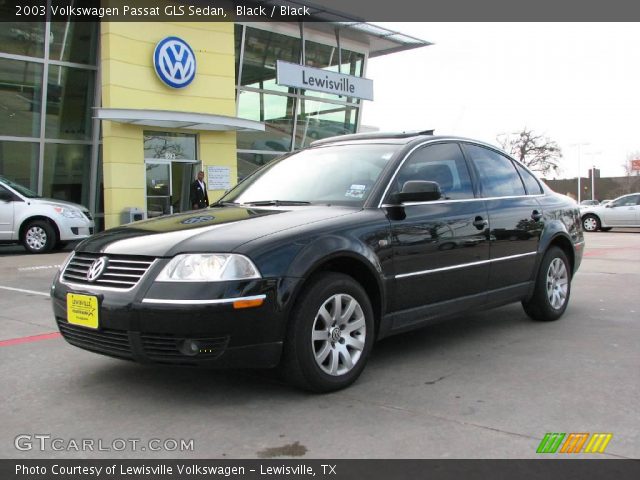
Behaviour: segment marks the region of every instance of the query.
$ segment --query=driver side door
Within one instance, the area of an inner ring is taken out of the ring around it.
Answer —
[[[394,179],[385,203],[390,203],[394,192],[400,192],[405,182],[418,180],[437,182],[443,195],[438,200],[422,202],[408,202],[401,205],[402,216],[389,215],[394,261],[396,294],[394,298],[396,311],[400,311],[393,328],[402,328],[403,324],[412,324],[443,313],[484,303],[489,270],[488,266],[489,254],[488,216],[485,201],[476,197],[467,163],[459,145],[453,142],[426,145],[415,150],[402,166]]]
[[[630,195],[620,198],[611,203],[610,206],[604,207],[603,217],[604,223],[609,226],[634,226],[639,224],[640,206],[638,206],[638,202],[640,199],[640,195]]]

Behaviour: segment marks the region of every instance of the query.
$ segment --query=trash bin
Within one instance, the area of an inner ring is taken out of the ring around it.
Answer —
[[[121,224],[126,224],[141,220],[146,219],[146,213],[142,209],[135,207],[126,207],[122,213]]]

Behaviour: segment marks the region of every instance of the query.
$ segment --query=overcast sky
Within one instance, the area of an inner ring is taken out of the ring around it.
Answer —
[[[578,144],[589,143],[581,147],[581,172],[584,177],[594,163],[603,176],[623,175],[622,165],[630,153],[640,151],[640,25],[617,23],[377,23],[383,26],[435,43],[431,46],[372,59],[368,63],[367,77],[373,79],[375,100],[364,104],[362,123],[385,130],[426,129],[435,128],[437,133],[470,137],[496,144],[496,136],[505,132],[517,132],[526,126],[557,141],[563,152],[562,171],[557,178],[576,177],[578,170]]]

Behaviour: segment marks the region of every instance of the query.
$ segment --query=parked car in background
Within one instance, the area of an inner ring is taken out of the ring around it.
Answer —
[[[593,206],[598,205],[601,203],[597,200],[582,200],[580,203],[581,208],[584,206]]]
[[[640,227],[640,193],[633,193],[616,198],[603,205],[591,206],[584,208],[581,207],[581,217],[584,230],[589,232],[602,231],[608,231],[616,227]]]
[[[22,243],[27,250],[32,253],[44,253],[56,248],[62,248],[69,242],[78,241],[86,238],[94,232],[94,222],[87,208],[74,203],[40,197],[35,192],[6,178],[0,176],[0,243]]]
[[[244,180],[210,208],[138,222],[100,233],[80,243],[55,277],[51,295],[56,322],[65,339],[72,345],[106,355],[143,362],[220,367],[274,367],[279,365],[286,379],[305,389],[323,393],[348,386],[361,375],[375,341],[446,318],[520,301],[527,315],[540,322],[560,319],[568,305],[572,278],[581,263],[584,241],[577,204],[543,185],[526,167],[490,145],[471,140],[420,133],[350,135],[317,141],[307,148],[270,162]]]

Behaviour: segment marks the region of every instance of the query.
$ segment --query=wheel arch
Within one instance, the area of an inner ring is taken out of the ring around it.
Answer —
[[[56,241],[60,239],[60,231],[58,226],[56,222],[49,217],[42,215],[33,215],[22,220],[20,227],[18,231],[18,240],[22,241],[27,227],[31,222],[36,221],[43,221],[48,223],[53,229],[56,236]]]
[[[356,252],[344,250],[332,253],[319,258],[309,267],[293,290],[287,311],[287,318],[290,318],[290,314],[300,295],[304,289],[314,277],[323,272],[332,272],[341,273],[350,277],[360,284],[367,294],[374,312],[374,322],[377,335],[385,306],[385,290],[381,277],[381,273],[371,261],[371,260]]]

